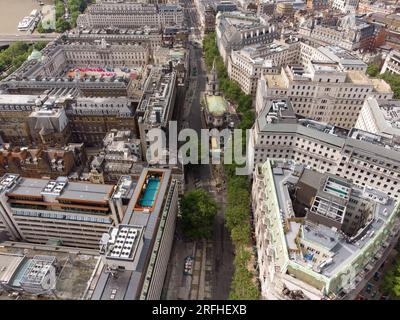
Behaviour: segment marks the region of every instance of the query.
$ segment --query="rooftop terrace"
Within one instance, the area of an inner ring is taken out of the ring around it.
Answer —
[[[377,233],[382,232],[385,224],[394,211],[397,204],[393,199],[389,198],[382,202],[374,200],[369,195],[370,190],[353,185],[351,187],[359,196],[367,198],[374,202],[374,206],[373,217],[354,237],[350,238],[341,232],[333,229],[322,224],[309,223],[306,217],[303,222],[294,219],[294,208],[288,187],[296,185],[299,179],[298,174],[295,174],[295,168],[294,164],[279,162],[273,162],[273,175],[275,190],[282,218],[280,227],[284,228],[283,222],[287,221],[289,227],[285,233],[285,239],[290,260],[325,276],[330,277],[334,276],[341,268],[345,264],[355,258]],[[312,262],[308,253],[302,252],[298,241],[295,241],[298,237],[304,241],[318,245],[329,253],[329,254],[322,264],[320,260],[318,264]]]

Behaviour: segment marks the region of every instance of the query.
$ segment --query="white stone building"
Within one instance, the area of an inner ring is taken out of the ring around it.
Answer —
[[[282,67],[280,74],[264,75],[259,79],[256,98],[256,111],[261,112],[267,100],[288,97],[292,104],[295,112],[301,115],[318,121],[329,122],[341,127],[352,128],[355,124],[365,99],[371,96],[380,99],[389,99],[393,97],[393,93],[388,84],[384,81],[380,79],[371,79],[366,75],[364,71],[346,69],[340,63],[328,61],[319,62],[313,61],[306,66],[298,65],[294,65]]]
[[[400,100],[378,100],[374,98],[367,98],[365,101],[358,118],[355,127],[365,131],[384,136],[395,141],[400,144]]]
[[[388,195],[398,199],[400,195],[398,191],[400,184],[400,146],[391,139],[375,134],[357,129],[348,130],[328,124],[305,118],[298,118],[294,112],[290,103],[285,99],[269,102],[259,115],[255,123],[249,143],[250,157],[255,164],[263,163],[268,159],[286,159],[303,164],[315,170],[332,174],[348,179],[353,183],[360,186],[368,186],[384,192]]]
[[[254,174],[252,196],[259,276],[262,297],[271,300],[316,300],[355,299],[360,292],[385,260],[398,239],[399,231],[399,202],[374,188],[357,186],[345,179],[308,170],[290,163],[278,161],[267,161],[256,166]],[[351,214],[350,224],[358,222],[360,216],[368,216],[356,229],[356,234],[349,236],[340,227]]]
[[[182,25],[184,17],[183,9],[180,5],[172,4],[154,4],[132,3],[97,3],[88,7],[84,14],[80,15],[77,20],[77,26],[81,28],[107,28],[111,27],[120,28],[127,28],[154,27],[161,28],[167,26]]]

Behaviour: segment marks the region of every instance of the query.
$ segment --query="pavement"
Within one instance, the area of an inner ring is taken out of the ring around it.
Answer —
[[[177,225],[177,236],[174,243],[168,268],[162,298],[167,299],[228,299],[233,271],[234,252],[230,236],[224,225],[224,212],[226,195],[225,191],[217,190],[215,181],[218,177],[213,176],[213,165],[190,165],[185,168],[186,191],[199,187],[203,188],[212,194],[220,205],[220,209],[215,219],[213,239],[208,241],[195,242],[185,242]],[[206,128],[200,102],[206,87],[207,75],[206,67],[202,58],[202,49],[199,45],[195,46],[192,43],[189,47],[191,75],[193,69],[197,68],[197,75],[190,78],[185,98],[179,100],[184,102],[175,106],[177,111],[176,118],[182,127],[190,127],[200,134],[202,128]],[[195,257],[192,275],[184,275],[183,271],[185,258],[191,256]],[[196,9],[192,7],[187,12],[188,28],[198,25]],[[196,29],[191,34],[189,40],[193,42],[202,43],[201,33]],[[192,1],[186,0],[184,4],[191,5]]]
[[[380,291],[380,287],[385,274],[392,266],[398,254],[397,250],[393,249],[390,253],[385,261],[376,272],[378,277],[373,276],[368,282],[368,283],[360,293],[356,299],[371,300],[381,300],[383,295],[384,294]],[[367,288],[370,287],[370,289]]]

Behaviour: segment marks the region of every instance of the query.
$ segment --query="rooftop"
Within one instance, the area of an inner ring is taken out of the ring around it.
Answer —
[[[133,260],[135,256],[136,252],[139,248],[139,244],[140,240],[143,236],[143,227],[139,227],[128,225],[120,225],[116,228],[111,229],[110,234],[107,234],[102,241],[106,242],[108,246],[108,250],[106,253],[106,257],[114,259]]]
[[[369,110],[372,114],[375,123],[378,128],[379,132],[383,134],[387,134],[400,137],[400,100],[382,100],[378,101],[372,97],[363,102],[369,106]]]
[[[388,219],[395,211],[397,204],[393,199],[386,197],[386,201],[377,201],[370,197],[368,188],[362,188],[351,184],[351,188],[358,196],[374,203],[372,219],[366,223],[354,237],[350,238],[339,231],[333,229],[323,224],[309,223],[306,217],[303,222],[292,220],[294,208],[289,194],[288,187],[292,185],[296,185],[299,179],[298,174],[295,173],[293,164],[280,162],[274,162],[271,166],[283,169],[273,174],[275,189],[283,221],[287,220],[290,221],[290,227],[288,232],[285,232],[285,237],[289,253],[289,259],[318,273],[331,277],[340,269],[343,264],[356,257],[364,247],[368,245],[375,234],[384,230],[385,223]],[[296,245],[293,241],[293,231],[298,235],[295,236],[305,241],[316,244],[320,246],[329,252],[328,256],[322,261],[317,260],[318,264],[312,262],[309,258],[307,251],[302,253],[300,247],[294,250]]]
[[[153,67],[145,83],[143,95],[137,110],[143,114],[143,119],[144,121],[153,125],[165,123],[168,119],[173,102],[172,100],[176,79],[176,71],[168,72],[161,67]]]
[[[132,177],[128,176],[121,176],[119,180],[116,188],[112,196],[113,199],[119,199],[126,198],[126,199],[132,196],[133,194],[134,189],[137,183],[133,181]]]
[[[228,109],[227,103],[223,97],[221,96],[210,95],[206,95],[205,97],[207,102],[207,105],[209,112],[216,116],[220,116],[227,112],[227,107]]]
[[[26,95],[19,95],[0,94],[0,105],[30,105],[35,106],[39,103],[41,104],[42,100],[44,97],[42,96]]]
[[[371,81],[365,73],[358,71],[347,71],[347,82],[350,82],[359,85],[370,85],[371,83]]]
[[[38,263],[43,266],[41,256],[54,257],[59,265],[63,267],[56,272],[57,279],[55,292],[58,299],[75,300],[82,299],[86,292],[91,281],[95,281],[96,277],[92,278],[94,272],[99,258],[98,253],[93,250],[85,250],[73,249],[65,247],[58,247],[42,245],[32,245],[25,243],[4,242],[0,247],[0,270],[2,265],[7,268],[2,272],[0,271],[0,279],[6,280],[19,281],[18,279],[23,280],[24,273],[34,281],[37,277],[38,273],[32,271],[39,267]],[[43,297],[35,297],[35,299],[56,299],[55,296],[50,294]],[[22,293],[21,299],[33,299],[32,295]],[[0,299],[10,299],[6,294],[2,294]]]
[[[376,91],[379,93],[393,93],[390,86],[387,82],[382,79],[377,79],[373,78],[371,79],[370,79],[374,87],[375,91]]]
[[[58,196],[57,199],[72,200],[83,200],[89,202],[94,202],[103,203],[108,201],[114,189],[113,185],[96,184],[76,182],[69,182],[66,177],[58,177],[57,180],[26,178],[20,178],[13,189],[8,191],[9,195],[19,196],[40,197],[50,195]]]
[[[111,299],[122,300],[132,300],[137,299],[140,295],[144,286],[142,281],[146,281],[145,276],[148,271],[148,262],[154,254],[154,249],[152,244],[159,230],[159,224],[162,223],[164,212],[163,208],[168,205],[168,199],[166,198],[169,194],[171,170],[145,168],[138,181],[133,195],[130,199],[126,213],[122,222],[122,228],[127,227],[128,231],[142,229],[143,239],[143,243],[139,245],[136,253],[132,257],[134,261],[131,260],[124,271],[118,271],[118,277],[113,277],[103,269],[93,295],[92,300],[107,300]],[[152,210],[145,211],[135,207],[143,194],[143,186],[148,183],[148,177],[154,174],[161,175],[161,179],[154,197],[152,195],[153,203]]]
[[[295,133],[306,136],[342,148],[346,146],[374,154],[398,161],[400,146],[395,139],[381,135],[367,132],[359,129],[354,129],[350,130],[329,124],[298,116],[294,113],[290,104],[284,102],[286,99],[281,99],[279,104],[282,105],[279,112],[274,111],[271,104],[267,104],[259,114],[256,121],[256,128],[261,132],[278,132]]]
[[[282,75],[278,74],[280,75],[265,75],[264,77],[267,82],[268,88],[286,89],[287,88],[283,78]]]

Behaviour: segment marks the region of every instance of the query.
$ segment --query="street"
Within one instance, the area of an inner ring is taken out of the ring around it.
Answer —
[[[194,243],[184,241],[178,224],[177,229],[177,235],[175,239],[165,282],[164,299],[228,299],[233,271],[234,252],[229,233],[224,224],[224,214],[226,199],[226,192],[216,188],[217,180],[221,178],[215,175],[216,165],[189,165],[185,167],[186,192],[198,187],[203,188],[212,194],[221,208],[215,219],[213,230],[213,239],[208,241]],[[198,19],[196,9],[191,1],[185,1],[188,27],[191,32],[189,38],[189,53],[190,57],[189,84],[184,102],[178,104],[184,109],[177,113],[177,119],[181,128],[192,128],[200,135],[201,129],[206,127],[201,108],[201,97],[206,88],[207,76],[206,67],[202,58],[202,37],[201,32],[198,28]],[[185,258],[191,255],[194,259],[193,275],[184,275],[183,271]]]

